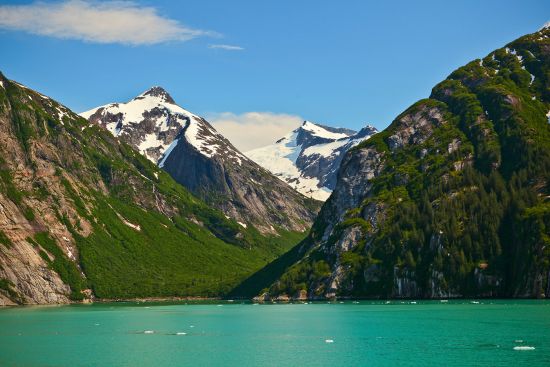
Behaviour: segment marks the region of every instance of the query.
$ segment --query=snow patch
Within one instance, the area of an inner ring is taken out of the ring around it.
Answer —
[[[125,218],[117,212],[115,211],[116,214],[123,223],[129,227],[137,231],[141,231],[141,229],[140,225],[137,225],[130,222]]]
[[[190,123],[185,132],[185,136],[187,141],[196,148],[199,152],[205,156],[210,158],[218,153],[219,145],[217,145],[213,139],[209,139],[205,136],[207,133],[211,133],[219,135],[216,131],[203,131],[207,128],[202,124],[196,123],[199,122],[195,120]]]
[[[304,195],[315,199],[324,201],[330,196],[331,190],[325,188],[323,189],[319,187],[320,181],[316,178],[303,176],[296,164],[301,151],[301,145],[297,144],[298,129],[281,139],[275,144],[253,150],[245,153],[248,157],[272,173],[282,181],[288,183],[296,190]]]
[[[344,133],[335,133],[328,130],[311,122],[307,121],[305,121],[303,125],[301,127],[302,129],[310,132],[315,136],[330,139],[339,139],[348,137],[348,135]]]
[[[161,169],[164,165],[166,160],[178,143],[179,139],[177,139],[173,141],[165,151],[162,157],[160,163],[159,161],[158,165]]]

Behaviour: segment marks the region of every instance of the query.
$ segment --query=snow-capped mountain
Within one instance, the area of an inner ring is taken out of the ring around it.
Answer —
[[[81,113],[82,116],[91,122],[99,124],[111,132],[114,136],[121,137],[133,145],[145,156],[162,167],[164,161],[182,137],[195,147],[199,152],[207,157],[211,157],[219,151],[225,140],[210,124],[200,117],[178,106],[172,98],[163,88],[155,86],[126,103],[113,103]],[[233,158],[238,161],[245,157],[235,149],[223,154],[230,153]],[[177,136],[183,131],[183,136]]]
[[[255,149],[244,153],[250,158],[270,171],[302,194],[315,199],[324,201],[329,197],[336,183],[336,175],[342,159],[346,151],[377,132],[373,126],[366,126],[358,132],[349,129],[329,127],[305,121],[301,126],[273,144],[268,146]]]
[[[312,205],[307,199],[240,152],[223,136],[216,131],[205,119],[178,106],[170,95],[160,87],[153,87],[126,103],[112,103],[80,114],[91,122],[104,127],[115,136],[137,148],[142,154],[168,172],[175,180],[212,205],[222,210],[227,216],[235,219],[245,226],[250,222],[263,232],[276,232],[273,226],[291,230],[305,230],[314,217],[316,205]]]

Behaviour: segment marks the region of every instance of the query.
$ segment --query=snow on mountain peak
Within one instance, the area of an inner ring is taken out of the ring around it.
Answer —
[[[135,98],[133,99],[141,99],[148,96],[155,97],[159,98],[162,101],[167,103],[176,105],[176,102],[174,100],[167,91],[163,88],[159,86],[154,86],[152,87]]]
[[[336,173],[344,153],[349,149],[377,132],[375,128],[368,125],[358,132],[349,129],[329,127],[305,120],[301,126],[269,146],[258,148],[245,153],[250,158],[273,173],[277,177],[291,185],[294,189],[307,196],[315,199],[324,201],[329,197],[336,178]]]
[[[311,133],[314,136],[327,139],[339,139],[348,137],[350,135],[343,132],[337,132],[329,130],[330,128],[308,121],[304,121],[300,128]]]
[[[115,136],[121,136],[129,143],[134,146],[151,161],[160,164],[164,162],[179,139],[183,138],[204,156],[211,157],[221,151],[221,146],[227,145],[224,139],[213,127],[200,117],[178,106],[169,94],[162,87],[154,86],[126,103],[111,103],[79,114],[91,122],[104,127]],[[241,153],[235,152],[234,157]]]

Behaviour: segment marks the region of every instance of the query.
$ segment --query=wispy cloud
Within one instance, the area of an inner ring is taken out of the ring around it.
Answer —
[[[300,126],[303,121],[302,117],[296,115],[267,112],[250,112],[239,114],[228,112],[223,113],[209,114],[206,117],[217,130],[228,139],[240,150],[244,152],[260,147],[271,144],[291,131]]]
[[[239,46],[234,45],[220,44],[213,44],[209,45],[210,50],[211,49],[219,49],[231,51],[239,51],[244,50],[244,48]]]
[[[148,45],[170,41],[186,41],[199,36],[212,35],[215,33],[187,27],[175,20],[160,15],[154,7],[144,7],[130,1],[109,1],[105,2],[72,0],[52,3],[37,2],[27,5],[0,5],[0,28],[11,30],[19,30],[34,34],[66,39],[74,39],[100,43],[118,43],[132,45]]]

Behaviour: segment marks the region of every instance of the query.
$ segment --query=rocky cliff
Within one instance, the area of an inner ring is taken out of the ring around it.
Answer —
[[[319,298],[345,297],[424,298],[470,297],[550,297],[550,76],[550,29],[546,28],[536,33],[525,36],[455,71],[444,81],[433,88],[430,98],[417,102],[396,118],[388,128],[349,151],[343,159],[334,191],[323,207],[310,235],[294,252],[291,264],[269,290],[271,297],[281,296]]]

